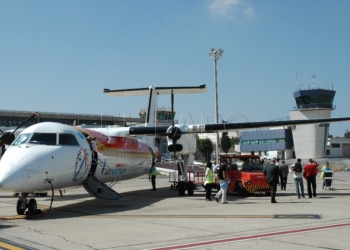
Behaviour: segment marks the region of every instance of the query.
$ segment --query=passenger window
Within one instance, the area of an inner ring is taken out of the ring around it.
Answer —
[[[31,139],[30,139],[29,143],[33,144],[48,145],[56,145],[56,134],[54,133],[34,133]]]
[[[79,144],[76,139],[74,135],[72,134],[59,134],[59,145],[64,145],[75,146],[79,146]]]
[[[23,134],[19,135],[19,136],[14,142],[12,145],[19,145],[24,144],[26,143],[28,139],[31,134],[30,133],[27,133]]]

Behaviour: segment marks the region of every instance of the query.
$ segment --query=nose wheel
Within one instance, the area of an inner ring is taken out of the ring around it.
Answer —
[[[22,201],[19,199],[18,199],[16,207],[17,213],[19,215],[23,215],[25,213],[26,207],[26,206],[22,206]],[[26,201],[25,204],[26,205]]]
[[[26,214],[27,215],[31,215],[40,214],[42,210],[38,209],[37,208],[37,203],[35,199],[30,199],[28,202],[28,195],[26,194],[22,194],[19,198],[17,202],[16,208],[17,212],[18,215],[22,215]],[[29,210],[26,212],[27,208]]]

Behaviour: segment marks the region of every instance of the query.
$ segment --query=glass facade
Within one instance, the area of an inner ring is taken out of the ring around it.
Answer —
[[[0,127],[16,127],[18,126],[28,118],[29,117],[0,117]],[[30,126],[34,124],[35,124],[35,119],[32,119],[32,120],[26,123],[25,126],[26,127]]]
[[[271,139],[255,140],[249,140],[241,141],[241,144],[244,145],[249,145],[260,144],[277,143],[283,143],[287,141],[288,141],[288,137],[287,139],[285,138],[279,138],[275,139]]]
[[[298,97],[295,99],[298,106],[300,105],[311,104],[324,104],[332,106],[334,97],[333,96],[319,95],[312,95],[308,96],[302,96]]]
[[[313,89],[309,90],[301,90],[294,92],[294,96],[298,109],[319,108],[333,108],[333,102],[335,94],[335,91],[331,90],[319,89]]]
[[[277,150],[282,150],[282,151],[293,148],[293,140],[292,133],[291,129],[275,129],[273,130],[266,130],[248,131],[241,136],[240,141],[240,148],[242,152],[253,152]]]

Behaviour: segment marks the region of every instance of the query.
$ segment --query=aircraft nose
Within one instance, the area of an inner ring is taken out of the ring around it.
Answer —
[[[11,167],[8,169],[3,166],[0,166],[0,189],[7,191],[15,192],[20,191],[24,183],[24,177],[23,172],[19,169],[15,167]]]

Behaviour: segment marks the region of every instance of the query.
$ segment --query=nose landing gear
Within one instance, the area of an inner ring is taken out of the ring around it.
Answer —
[[[30,215],[34,215],[41,214],[42,212],[41,210],[37,208],[37,204],[36,200],[32,198],[28,201],[28,193],[23,193],[19,196],[16,207],[17,213],[19,215],[25,215],[23,214]],[[28,209],[28,210],[26,213],[25,211]]]

